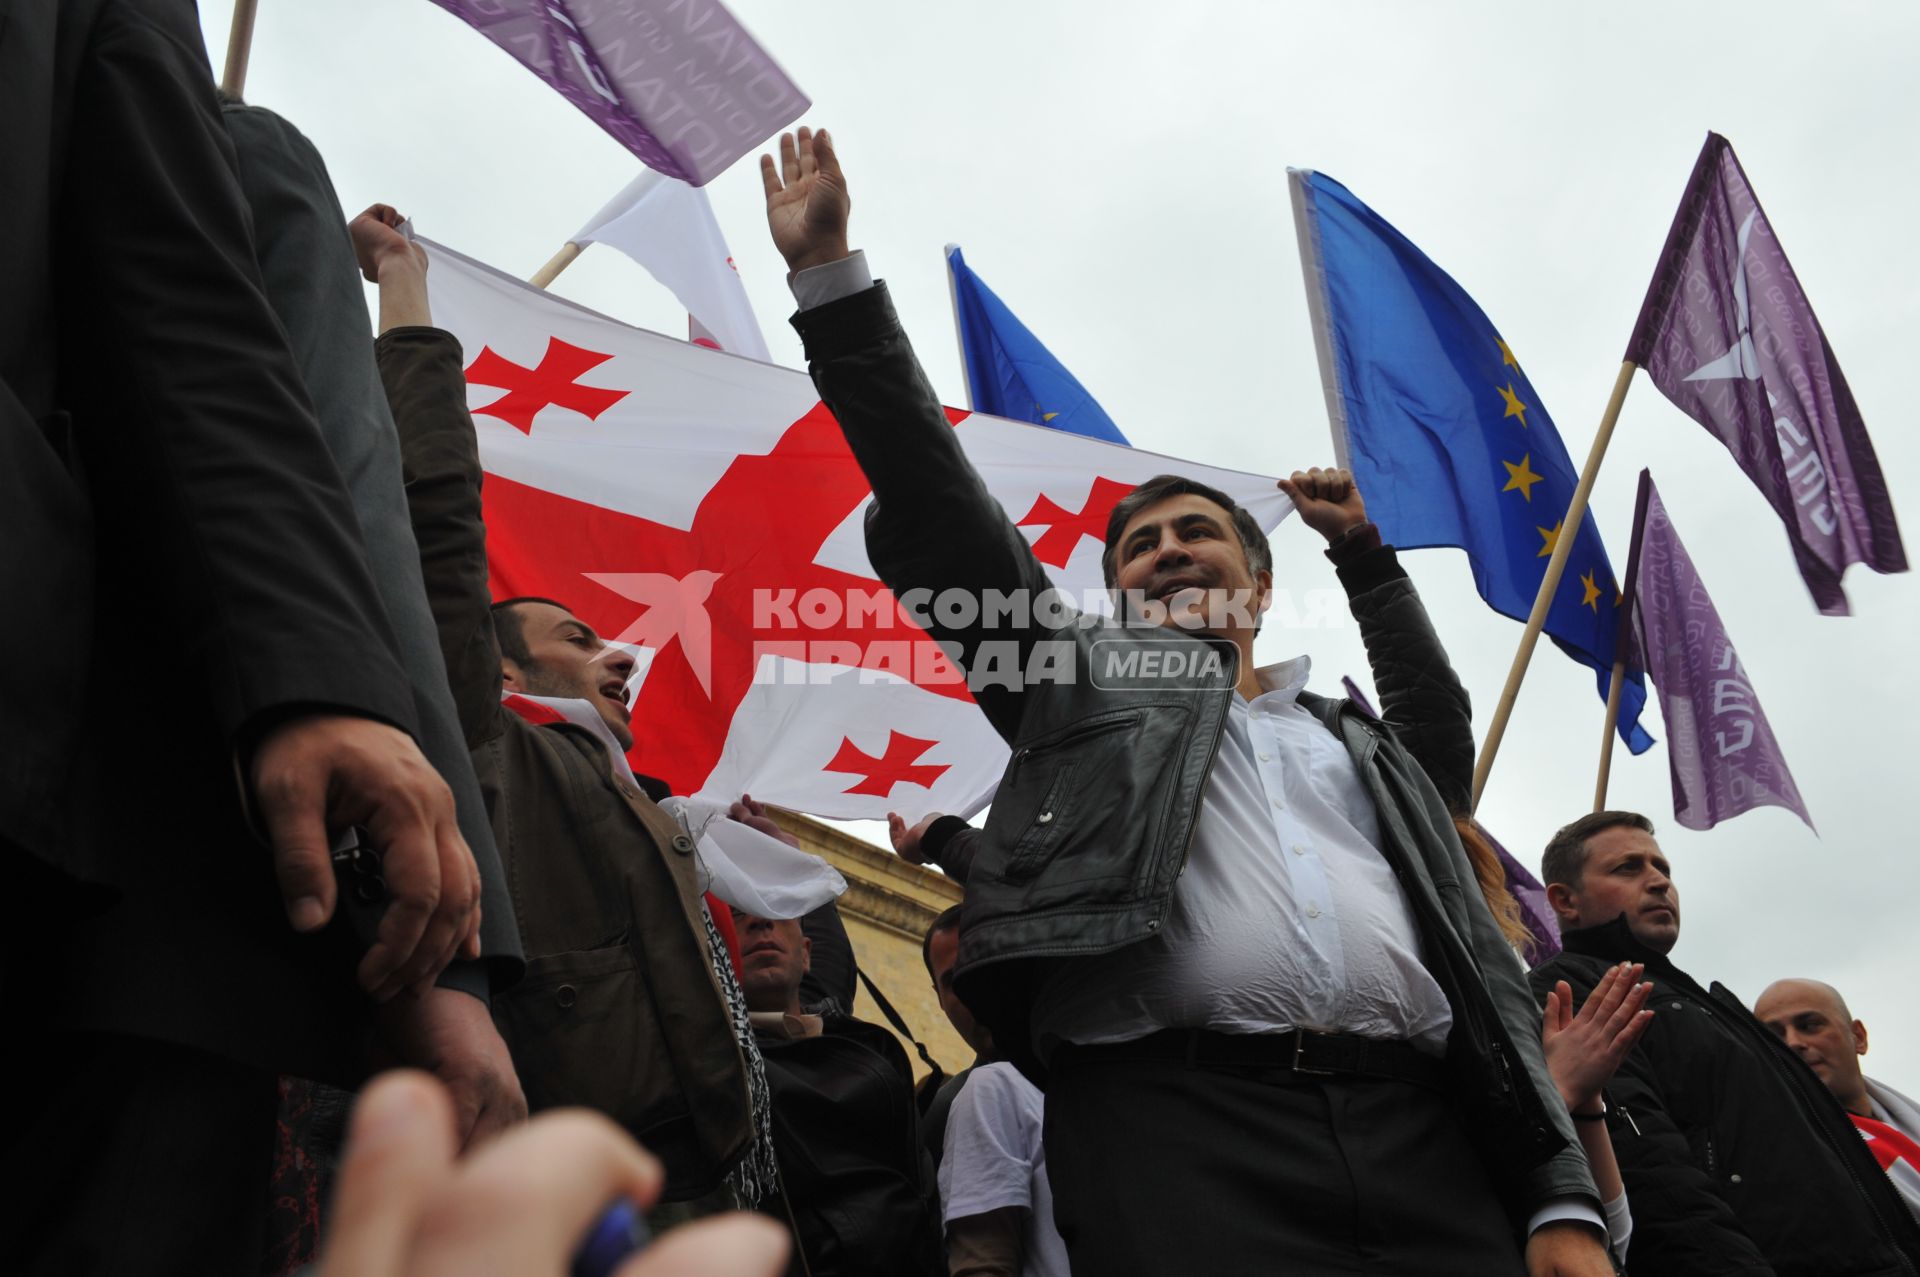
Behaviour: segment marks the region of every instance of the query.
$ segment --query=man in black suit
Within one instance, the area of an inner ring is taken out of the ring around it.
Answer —
[[[7,873],[3,1010],[31,1048],[11,1055],[31,1073],[0,1129],[11,1199],[0,1247],[16,1271],[256,1271],[279,1072],[348,1079],[357,1066],[367,1003],[426,989],[456,952],[477,956],[479,882],[446,786],[414,745],[415,707],[345,494],[262,286],[192,4],[183,0],[11,0],[0,12],[0,539],[0,593],[10,605],[0,648],[0,865]],[[383,849],[391,904],[364,954],[317,935],[336,911],[328,830],[362,824]]]

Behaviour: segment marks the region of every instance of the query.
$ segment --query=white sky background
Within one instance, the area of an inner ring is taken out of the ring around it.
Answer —
[[[948,240],[1092,392],[1136,445],[1214,465],[1278,474],[1332,458],[1288,202],[1285,166],[1315,167],[1346,183],[1473,294],[1508,340],[1579,464],[1584,457],[1686,177],[1709,127],[1730,137],[1836,349],[1865,416],[1915,556],[1920,558],[1920,448],[1904,383],[1920,318],[1913,125],[1920,92],[1920,8],[1906,5],[1409,3],[898,3],[728,1],[816,103],[806,119],[832,128],[854,193],[853,240],[885,279],[945,401],[964,403],[940,249]],[[1774,977],[1805,974],[1838,984],[1873,1034],[1868,1071],[1910,1092],[1920,1089],[1920,1036],[1910,978],[1920,967],[1920,874],[1908,812],[1920,703],[1909,638],[1920,620],[1920,579],[1849,572],[1853,618],[1820,618],[1796,573],[1780,523],[1721,446],[1638,377],[1592,502],[1617,569],[1624,561],[1637,469],[1649,464],[1759,693],[1821,835],[1770,808],[1696,835],[1673,822],[1664,729],[1651,705],[1647,722],[1661,743],[1638,759],[1617,751],[1611,804],[1649,812],[1674,863],[1685,917],[1678,963],[1751,999]],[[472,29],[423,0],[261,0],[246,96],[287,116],[319,145],[349,215],[375,200],[396,204],[436,240],[525,276],[639,169],[633,157]],[[1542,643],[1479,814],[1530,865],[1552,830],[1590,805],[1602,709],[1590,673]],[[1460,552],[1429,549],[1405,557],[1486,725],[1522,628],[1480,602]],[[757,169],[745,160],[708,187],[776,360],[803,367],[781,264],[766,235]],[[555,290],[631,323],[684,335],[686,320],[670,294],[613,249],[592,247]],[[1267,631],[1261,661],[1310,652],[1320,692],[1367,668],[1355,626]],[[1291,520],[1276,537],[1276,582],[1299,590],[1337,586],[1314,534]],[[216,69],[224,53],[230,7],[202,0],[202,18]]]

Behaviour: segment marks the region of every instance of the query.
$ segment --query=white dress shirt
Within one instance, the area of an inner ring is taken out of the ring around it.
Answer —
[[[1452,1020],[1445,994],[1420,960],[1417,927],[1391,869],[1380,852],[1377,815],[1344,744],[1296,699],[1311,667],[1306,656],[1255,671],[1264,692],[1251,702],[1235,693],[1205,793],[1187,862],[1174,888],[1170,916],[1157,937],[1062,966],[1041,990],[1032,1015],[1042,1054],[1061,1042],[1110,1044],[1169,1028],[1201,1028],[1239,1034],[1270,1034],[1300,1028],[1411,1043],[1431,1055],[1442,1056]]]

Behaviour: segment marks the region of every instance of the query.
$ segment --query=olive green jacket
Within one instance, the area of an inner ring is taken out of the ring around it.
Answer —
[[[591,732],[570,724],[534,725],[502,705],[501,659],[491,620],[477,443],[466,403],[461,348],[451,333],[405,326],[382,334],[375,349],[400,438],[411,517],[454,698],[504,865],[528,965],[522,981],[494,998],[494,1012],[533,1111],[561,1105],[588,1105],[616,1119],[666,1162],[671,1197],[694,1196],[715,1186],[748,1148],[752,1126],[745,1065],[711,962],[693,843],[670,816],[611,767],[606,748]]]

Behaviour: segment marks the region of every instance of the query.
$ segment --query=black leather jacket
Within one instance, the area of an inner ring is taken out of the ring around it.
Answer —
[[[1031,1000],[1049,964],[1143,940],[1165,923],[1238,676],[1232,645],[1160,629],[1083,626],[1048,631],[1036,622],[1025,629],[935,628],[933,634],[971,675],[992,643],[1017,642],[1023,670],[1039,655],[1073,671],[1073,678],[975,687],[974,698],[1014,751],[973,860],[956,975],[957,989],[1017,1065],[1044,1082],[1027,1030]],[[1540,1053],[1538,1014],[1517,961],[1498,933],[1453,827],[1442,789],[1463,805],[1473,752],[1468,703],[1410,583],[1387,549],[1343,570],[1393,729],[1344,701],[1301,696],[1345,744],[1377,808],[1384,853],[1412,904],[1429,968],[1449,999],[1455,1021],[1447,1059],[1468,1124],[1518,1216],[1559,1195],[1599,1201]],[[796,315],[816,383],[877,495],[866,527],[870,560],[891,589],[1048,590],[1051,584],[1028,546],[967,461],[880,285]],[[1110,657],[1136,645],[1183,653],[1201,673],[1179,681],[1127,675]]]

